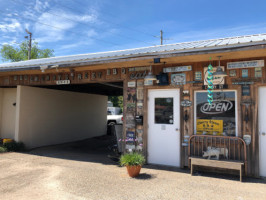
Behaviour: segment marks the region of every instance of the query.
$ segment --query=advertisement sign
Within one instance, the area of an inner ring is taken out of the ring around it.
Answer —
[[[264,67],[264,60],[252,60],[254,61],[250,61],[234,62],[228,62],[227,65],[227,69],[231,69],[246,68],[260,67]]]
[[[220,76],[214,76],[213,81],[213,85],[223,85],[224,83],[224,77]],[[208,74],[207,71],[208,67],[204,67],[204,85],[208,85],[207,78]],[[216,72],[217,68],[218,67],[213,67],[213,73]],[[221,66],[221,67],[224,72],[224,66]]]
[[[201,119],[197,119],[196,127],[197,133],[198,134],[202,134],[213,135],[215,133],[216,133],[215,135],[222,135],[223,129],[223,120],[217,120]]]

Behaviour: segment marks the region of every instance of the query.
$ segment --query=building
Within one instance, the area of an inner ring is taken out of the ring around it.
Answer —
[[[188,137],[195,134],[200,135],[216,135],[215,143],[211,138],[211,144],[220,148],[227,143],[223,138],[229,138],[229,157],[237,154],[242,157],[242,147],[236,141],[231,151],[230,137],[245,140],[246,167],[248,175],[255,176],[266,176],[266,157],[262,155],[266,148],[266,125],[262,122],[266,116],[266,88],[265,80],[266,34],[254,35],[190,42],[141,48],[117,51],[39,59],[13,63],[5,63],[0,65],[0,75],[1,127],[0,138],[12,138],[22,141],[29,147],[41,146],[81,139],[93,136],[104,134],[106,121],[106,109],[107,95],[124,95],[124,120],[123,135],[130,141],[125,145],[126,149],[136,148],[143,151],[147,156],[149,163],[168,165],[180,167],[189,166],[188,153],[192,153],[188,148]],[[228,76],[215,76],[213,82],[213,101],[208,104],[208,67],[211,63],[214,73],[219,66]],[[200,154],[207,150],[209,143],[205,144],[202,138],[193,144],[201,148]],[[157,76],[157,81],[150,79],[144,79],[150,72]]]

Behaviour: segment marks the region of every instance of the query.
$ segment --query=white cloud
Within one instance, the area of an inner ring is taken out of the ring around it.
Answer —
[[[47,8],[49,7],[49,2],[48,1],[44,1],[36,0],[34,8],[36,11],[41,12]]]
[[[23,30],[22,29],[21,23],[18,20],[10,18],[6,18],[5,21],[9,22],[8,23],[4,23],[0,24],[0,30],[5,33],[11,32],[15,32]]]

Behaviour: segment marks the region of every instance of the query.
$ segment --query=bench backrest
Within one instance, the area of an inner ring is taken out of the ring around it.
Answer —
[[[244,163],[246,167],[247,165],[247,156],[246,145],[245,141],[241,138],[238,137],[224,136],[200,135],[193,135],[189,137],[188,156],[191,157],[203,157],[204,152],[208,151],[210,149],[217,149],[221,151],[221,155],[219,159],[221,160],[236,161],[240,161]]]

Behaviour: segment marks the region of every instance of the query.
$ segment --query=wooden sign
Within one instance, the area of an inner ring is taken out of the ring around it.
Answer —
[[[231,69],[246,68],[262,67],[264,67],[264,60],[252,60],[254,61],[250,61],[234,62],[228,62],[227,65],[227,69]]]
[[[59,85],[63,85],[70,84],[70,80],[59,80],[55,82],[57,83],[55,84]]]
[[[192,102],[188,100],[185,100],[181,101],[181,106],[184,107],[190,107],[192,104]]]
[[[191,71],[192,70],[192,66],[190,65],[188,66],[184,66],[172,67],[164,68],[163,71],[165,73],[178,72]]]

